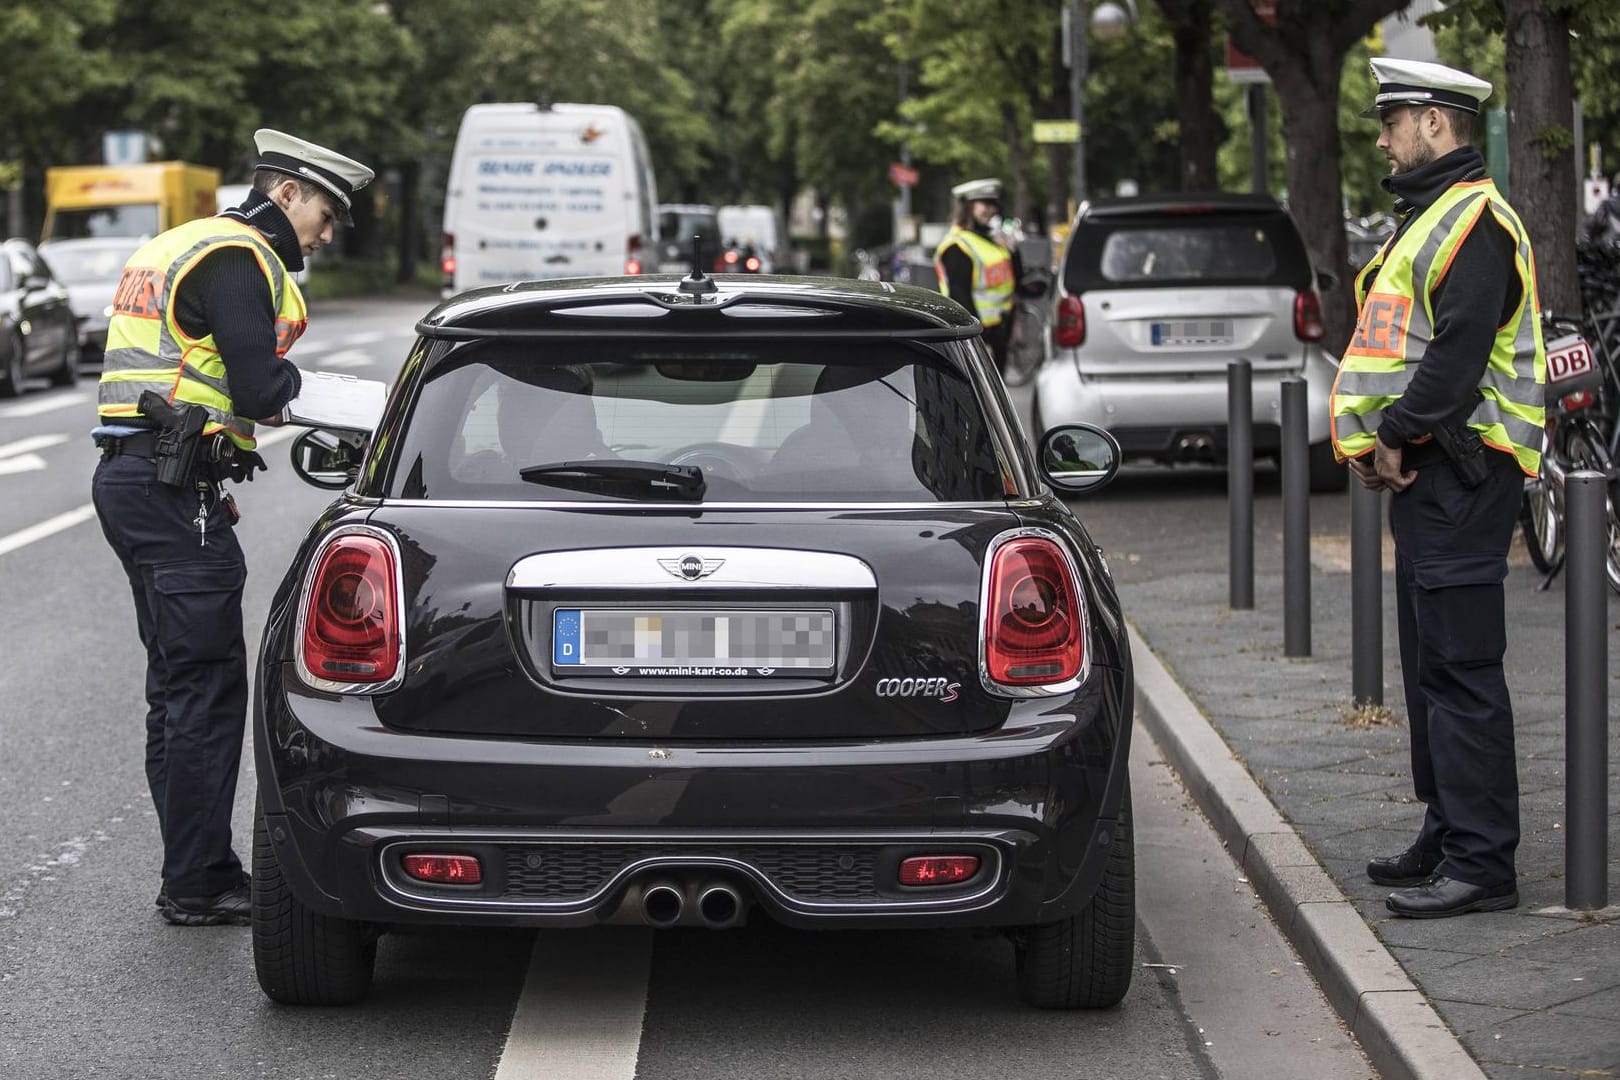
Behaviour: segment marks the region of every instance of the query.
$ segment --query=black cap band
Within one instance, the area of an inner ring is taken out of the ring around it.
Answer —
[[[326,189],[337,199],[342,209],[347,210],[350,206],[353,186],[336,174],[289,155],[277,152],[264,152],[261,156],[257,166],[305,179]]]
[[[1475,115],[1480,111],[1481,102],[1470,95],[1454,91],[1408,84],[1381,83],[1373,108],[1382,109],[1406,105],[1434,105],[1459,109]]]

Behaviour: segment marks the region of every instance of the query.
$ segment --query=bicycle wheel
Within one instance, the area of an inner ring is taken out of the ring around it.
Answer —
[[[1605,518],[1607,537],[1605,568],[1607,580],[1612,591],[1620,595],[1620,489],[1620,481],[1610,478],[1605,487]],[[1611,477],[1609,454],[1599,435],[1582,426],[1569,434],[1568,449],[1571,470],[1592,469]]]
[[[1004,382],[1010,386],[1017,386],[1029,382],[1043,358],[1045,321],[1035,304],[1021,303],[1015,308],[1008,346],[1007,369],[1004,375]]]
[[[1520,522],[1529,557],[1536,570],[1543,574],[1551,574],[1561,566],[1564,558],[1562,521],[1563,512],[1559,490],[1542,476],[1525,482]]]

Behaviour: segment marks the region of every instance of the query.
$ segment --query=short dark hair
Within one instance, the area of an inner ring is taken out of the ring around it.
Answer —
[[[254,171],[251,183],[252,188],[267,195],[283,182],[291,180],[298,184],[301,201],[306,201],[316,195],[327,195],[323,189],[304,179],[269,168],[259,168]]]
[[[1460,145],[1473,145],[1475,138],[1480,126],[1477,114],[1462,109],[1436,104],[1415,104],[1411,106],[1415,116],[1430,108],[1436,108],[1447,120],[1453,137]]]

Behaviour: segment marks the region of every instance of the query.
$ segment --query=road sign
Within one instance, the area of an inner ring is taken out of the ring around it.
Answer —
[[[1056,144],[1061,143],[1073,143],[1079,140],[1080,128],[1079,122],[1072,120],[1036,120],[1033,126],[1033,138],[1036,143]]]
[[[919,174],[917,170],[904,164],[896,162],[890,165],[888,175],[891,182],[900,187],[913,187],[919,182]]]
[[[148,137],[144,131],[108,131],[102,135],[102,148],[103,164],[111,166],[142,164],[148,160]]]

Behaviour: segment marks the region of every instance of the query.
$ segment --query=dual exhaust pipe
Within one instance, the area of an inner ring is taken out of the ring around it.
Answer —
[[[687,912],[688,890],[677,880],[660,878],[649,882],[641,889],[640,906],[643,921],[654,928],[669,928],[682,923],[684,917],[690,922],[694,914],[697,922],[712,929],[722,929],[737,926],[743,921],[746,905],[742,895],[731,883],[721,879],[707,881],[690,891],[693,900],[691,914]]]
[[[1203,431],[1181,435],[1174,444],[1174,452],[1177,460],[1182,461],[1213,463],[1216,459],[1216,444],[1212,434]]]

